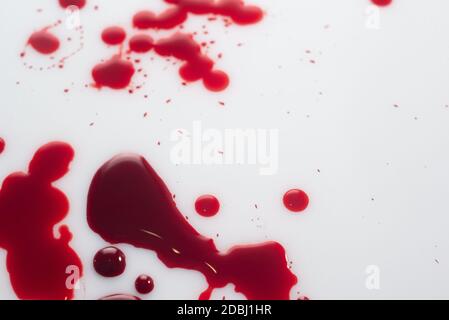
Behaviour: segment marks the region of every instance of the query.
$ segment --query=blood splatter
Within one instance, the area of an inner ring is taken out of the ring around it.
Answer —
[[[47,55],[55,53],[60,47],[60,42],[58,38],[50,32],[49,28],[45,28],[35,32],[29,37],[28,43],[33,49],[42,54]]]
[[[63,192],[51,185],[64,176],[68,172],[70,163],[74,156],[74,151],[69,145],[61,142],[53,142],[42,147],[36,152],[29,165],[28,173],[19,172],[11,174],[4,180],[0,193],[0,247],[7,251],[7,267],[13,288],[19,299],[30,299],[61,300],[72,299],[74,295],[75,280],[82,276],[83,268],[79,258],[73,249],[69,246],[72,236],[67,226],[63,225],[58,228],[59,238],[54,235],[54,227],[66,217],[69,209],[69,202]],[[73,282],[68,282],[70,274],[74,275]]]
[[[102,41],[109,45],[118,45],[123,43],[126,38],[126,32],[123,28],[116,26],[105,28],[102,33]]]
[[[200,215],[206,217],[210,217],[215,216],[218,212],[220,208],[220,204],[218,200],[215,196],[211,195],[203,195],[196,200],[195,205],[196,212]]]
[[[283,198],[283,202],[286,208],[289,210],[293,212],[301,212],[305,210],[308,206],[309,204],[309,198],[307,194],[303,191],[298,189],[292,189],[285,193],[284,197]]]
[[[67,8],[71,6],[75,6],[81,9],[86,5],[86,0],[59,0],[59,3],[62,8]]]
[[[148,294],[152,292],[154,288],[154,282],[152,278],[150,276],[146,275],[140,275],[135,281],[135,287],[138,293],[139,292],[141,294]]]
[[[95,82],[95,87],[100,88],[104,87],[108,87],[115,90],[123,89],[129,86],[132,78],[135,73],[135,69],[133,64],[131,61],[125,60],[118,54],[107,61],[96,65],[92,71],[92,76]]]
[[[96,272],[101,275],[105,277],[116,277],[120,275],[125,271],[126,267],[126,258],[124,253],[119,249],[115,247],[107,247],[98,251],[95,256],[93,261],[93,265]]]
[[[165,2],[174,5],[158,15],[151,11],[142,11],[137,13],[133,19],[133,26],[139,29],[171,29],[184,23],[187,19],[189,13],[201,15],[209,14],[225,16],[230,18],[236,23],[242,25],[255,24],[263,19],[263,12],[258,6],[245,5],[244,0],[165,0]]]
[[[92,181],[88,195],[87,218],[90,228],[111,244],[124,243],[140,248],[155,251],[159,259],[169,268],[180,268],[198,271],[204,275],[209,285],[208,289],[200,295],[200,299],[208,299],[215,288],[221,288],[230,283],[235,284],[235,290],[243,294],[249,299],[290,299],[290,289],[297,283],[297,278],[291,271],[288,265],[284,248],[278,242],[268,242],[260,244],[244,246],[237,246],[224,253],[217,250],[213,240],[199,234],[189,223],[178,209],[167,186],[143,157],[131,154],[117,156],[106,163],[98,170]]]

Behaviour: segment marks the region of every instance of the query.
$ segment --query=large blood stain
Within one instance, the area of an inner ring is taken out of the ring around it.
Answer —
[[[172,196],[166,185],[144,158],[138,155],[126,154],[115,157],[100,168],[93,179],[88,193],[87,218],[89,226],[105,240],[114,244],[123,243],[130,244],[136,247],[155,251],[159,259],[169,268],[180,268],[198,271],[204,275],[209,285],[208,289],[201,294],[200,299],[209,299],[214,288],[221,288],[229,284],[234,284],[236,291],[253,300],[262,299],[290,299],[290,289],[297,283],[297,278],[291,271],[288,265],[285,250],[279,243],[271,242],[247,246],[237,246],[226,252],[219,252],[212,240],[198,233],[188,222],[177,208]]]
[[[19,172],[11,174],[4,180],[0,193],[0,248],[7,250],[7,267],[13,288],[19,299],[60,300],[73,299],[75,282],[69,276],[82,276],[82,264],[74,250],[69,246],[72,236],[67,226],[63,225],[58,228],[60,236],[56,237],[54,233],[54,227],[65,218],[69,209],[69,202],[63,192],[51,185],[64,176],[68,172],[70,163],[74,156],[74,150],[66,143],[54,142],[41,147],[35,154],[29,165],[28,173]]]

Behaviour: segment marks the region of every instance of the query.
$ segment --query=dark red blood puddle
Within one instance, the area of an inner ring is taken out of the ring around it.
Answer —
[[[110,295],[102,298],[98,300],[113,301],[117,301],[124,300],[122,301],[131,300],[141,300],[141,299],[135,296],[124,294],[113,294],[115,295]]]
[[[0,193],[0,247],[7,251],[7,269],[9,273],[13,289],[20,299],[37,299],[56,300],[72,299],[74,295],[73,288],[66,285],[69,275],[67,268],[76,268],[82,276],[82,264],[74,250],[69,246],[72,236],[67,226],[63,225],[58,228],[60,236],[56,237],[54,233],[55,226],[66,218],[69,208],[69,201],[63,192],[51,185],[61,178],[68,172],[70,163],[74,156],[74,150],[66,143],[54,142],[41,147],[35,154],[29,165],[28,173],[19,172],[11,174],[4,180]]]
[[[71,6],[75,6],[81,9],[86,5],[86,0],[59,0],[59,3],[62,8],[67,8]]]
[[[132,78],[135,73],[135,69],[133,64],[131,61],[123,59],[120,55],[116,55],[107,61],[99,64],[92,69],[92,76],[95,82],[95,87],[99,88],[106,87],[117,90],[127,88],[130,84]]]
[[[220,204],[218,200],[215,196],[211,195],[203,195],[196,200],[195,205],[195,209],[198,214],[205,217],[210,217],[215,216],[218,212],[220,208]]]
[[[126,258],[124,253],[119,249],[115,247],[108,247],[102,249],[97,252],[94,258],[93,263],[94,268],[97,273],[105,277],[116,277],[120,275],[125,271],[126,267]]]
[[[309,198],[307,194],[303,191],[298,189],[294,189],[289,191],[285,194],[283,198],[283,202],[286,208],[291,211],[294,212],[301,212],[305,210],[308,206],[309,204]]]
[[[123,43],[126,38],[126,33],[124,29],[120,27],[116,26],[112,26],[105,29],[102,33],[102,41],[109,45],[118,45]]]
[[[378,6],[387,6],[391,4],[392,2],[392,0],[371,0],[373,4],[377,5]]]
[[[0,138],[0,154],[2,154],[5,149],[6,144],[3,138]]]
[[[60,42],[58,38],[50,32],[49,28],[45,28],[41,30],[35,32],[29,37],[28,43],[33,49],[42,54],[47,55],[54,53],[58,50],[60,46]]]
[[[115,157],[99,169],[92,181],[88,195],[87,218],[89,226],[105,240],[113,244],[124,243],[140,248],[155,251],[159,259],[169,268],[180,268],[197,271],[203,274],[208,282],[209,288],[201,294],[200,299],[208,299],[215,288],[221,288],[231,283],[235,285],[236,291],[243,294],[249,299],[290,299],[291,288],[297,283],[297,278],[290,270],[284,249],[279,243],[271,242],[246,246],[237,246],[226,252],[218,252],[213,240],[199,234],[189,223],[177,208],[172,196],[166,185],[144,158],[137,155],[128,154]]]
[[[249,5],[245,5],[243,0],[165,0],[165,2],[174,5],[160,14],[156,14],[151,11],[142,11],[137,13],[133,19],[133,24],[136,28],[143,29],[171,29],[184,23],[187,19],[189,13],[203,15],[208,14],[225,16],[231,18],[235,23],[243,25],[254,24],[262,20],[264,13],[259,7]]]
[[[135,287],[138,293],[143,294],[148,294],[153,291],[154,287],[154,282],[153,280],[150,276],[146,275],[140,275],[135,281]]]

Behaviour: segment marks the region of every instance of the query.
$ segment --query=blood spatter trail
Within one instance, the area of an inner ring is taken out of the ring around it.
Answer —
[[[130,300],[134,300],[136,301],[141,300],[141,299],[135,296],[124,294],[113,294],[99,299],[99,300],[110,301],[118,301],[122,300],[123,301]]]
[[[105,277],[116,277],[120,275],[125,271],[126,267],[126,258],[124,253],[119,249],[115,247],[107,247],[98,251],[95,256],[93,261],[93,265],[96,272],[101,275]]]
[[[391,4],[392,2],[392,0],[371,0],[372,3],[378,6],[387,6]]]
[[[62,8],[67,8],[71,6],[75,6],[79,8],[80,9],[84,8],[86,4],[86,0],[58,0],[59,3]]]
[[[154,282],[152,278],[150,276],[146,275],[140,275],[135,281],[135,287],[138,293],[143,294],[148,294],[152,292],[154,288]]]
[[[130,244],[136,247],[155,251],[159,259],[169,268],[180,268],[198,271],[204,275],[210,287],[199,298],[207,299],[215,288],[221,288],[230,283],[234,284],[237,292],[244,294],[249,299],[290,299],[290,289],[297,283],[297,278],[289,269],[284,248],[279,243],[270,242],[249,246],[238,246],[224,253],[218,251],[213,241],[199,234],[188,222],[177,208],[166,185],[144,158],[137,155],[128,154],[115,157],[99,169],[92,181],[88,195],[87,218],[90,228],[105,240],[113,244],[120,243]]]
[[[99,64],[94,67],[92,71],[92,76],[95,82],[94,86],[97,88],[107,87],[113,89],[118,90],[126,88],[130,85],[132,78],[135,73],[135,69],[133,64],[131,61],[123,59],[120,55],[116,55],[107,61]]]
[[[69,275],[68,270],[75,270],[74,277],[82,276],[82,264],[74,250],[69,246],[72,236],[67,226],[59,227],[59,237],[54,236],[54,227],[66,217],[69,209],[69,203],[64,193],[51,185],[61,178],[68,172],[70,163],[74,156],[74,150],[65,143],[55,142],[43,146],[35,154],[29,165],[28,173],[13,173],[4,180],[0,193],[0,247],[7,251],[6,263],[13,288],[19,299],[44,299],[59,300],[72,299],[74,295],[74,283],[67,282]]]
[[[229,84],[229,77],[222,71],[214,70],[214,62],[208,57],[201,52],[201,45],[196,42],[191,35],[182,33],[177,33],[172,36],[159,40],[155,45],[155,50],[158,55],[165,57],[174,57],[184,62],[179,71],[180,76],[187,82],[192,82],[202,80],[206,88],[216,92],[225,90]]]
[[[184,23],[187,19],[189,13],[201,15],[209,14],[225,16],[230,18],[236,23],[242,25],[255,24],[263,19],[263,12],[259,7],[245,4],[243,0],[182,0],[165,0],[165,2],[174,5],[158,15],[151,11],[141,11],[136,14],[133,19],[133,26],[139,29],[171,29]]]
[[[286,208],[289,210],[293,212],[301,212],[305,210],[308,206],[309,204],[309,198],[307,194],[303,191],[298,189],[292,189],[285,193],[284,197],[283,198],[283,202]]]
[[[124,29],[118,26],[113,26],[105,29],[102,33],[102,41],[109,45],[118,45],[123,43],[126,38],[126,33]]]
[[[33,49],[42,54],[47,55],[55,53],[60,47],[60,41],[55,35],[51,33],[50,28],[47,27],[39,31],[34,32],[30,37],[28,41],[28,45],[30,45]]]
[[[0,138],[0,154],[2,154],[5,149],[6,144],[3,138]]]
[[[203,195],[196,200],[195,205],[195,209],[198,214],[205,217],[210,217],[215,216],[218,212],[220,208],[220,204],[218,200],[215,196],[211,195]]]

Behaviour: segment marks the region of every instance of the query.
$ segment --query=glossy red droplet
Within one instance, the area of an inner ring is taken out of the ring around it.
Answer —
[[[59,0],[59,3],[62,8],[67,8],[71,6],[75,6],[81,9],[86,5],[86,0]]]
[[[135,69],[132,62],[123,59],[119,56],[115,56],[105,62],[96,65],[92,71],[92,76],[95,82],[95,86],[98,88],[107,87],[118,90],[123,89],[129,86],[132,78],[135,72]]]
[[[202,216],[206,217],[210,217],[214,216],[218,213],[220,208],[220,204],[218,200],[215,196],[211,195],[203,195],[196,200],[195,205],[196,212]]]
[[[273,241],[252,245],[236,246],[225,252],[218,251],[213,240],[202,235],[193,228],[178,209],[168,188],[147,161],[141,156],[130,154],[117,156],[103,165],[94,176],[88,193],[87,220],[90,228],[108,242],[113,244],[122,243],[129,244],[139,248],[155,251],[159,259],[169,268],[180,268],[202,272],[210,287],[200,295],[200,299],[208,299],[215,288],[222,288],[229,284],[235,285],[235,290],[253,300],[278,300],[289,299],[291,289],[297,282],[297,278],[290,270],[284,248],[278,243]]]
[[[153,291],[154,287],[154,282],[153,280],[150,276],[146,275],[140,275],[135,281],[135,287],[138,293],[143,294],[148,294]]]
[[[115,247],[111,246],[102,249],[97,252],[94,258],[93,263],[94,268],[97,273],[105,277],[116,277],[120,275],[125,271],[126,267],[126,258],[124,253],[119,249]]]
[[[126,38],[126,31],[122,28],[118,26],[114,26],[104,29],[101,36],[103,41],[104,42],[109,45],[118,45],[123,43]]]
[[[283,202],[286,208],[291,211],[294,212],[301,212],[303,211],[308,207],[309,203],[309,198],[307,194],[303,191],[298,189],[294,189],[289,191],[285,194],[283,198]]]
[[[58,38],[50,32],[48,28],[42,30],[34,32],[29,39],[28,43],[33,49],[42,54],[48,55],[53,53],[57,51],[60,46],[60,42]]]
[[[74,151],[67,143],[55,142],[43,146],[35,154],[29,165],[28,173],[20,172],[9,175],[4,181],[0,191],[0,247],[7,251],[6,262],[12,286],[19,299],[32,300],[65,300],[73,298],[75,285],[84,272],[80,259],[75,252],[69,245],[72,238],[69,228],[65,225],[60,226],[55,234],[55,226],[65,219],[69,210],[69,201],[62,191],[53,186],[53,183],[61,178],[68,172],[70,164],[74,156]]]
[[[373,4],[377,5],[378,6],[387,6],[391,4],[392,2],[392,0],[371,0]]]

